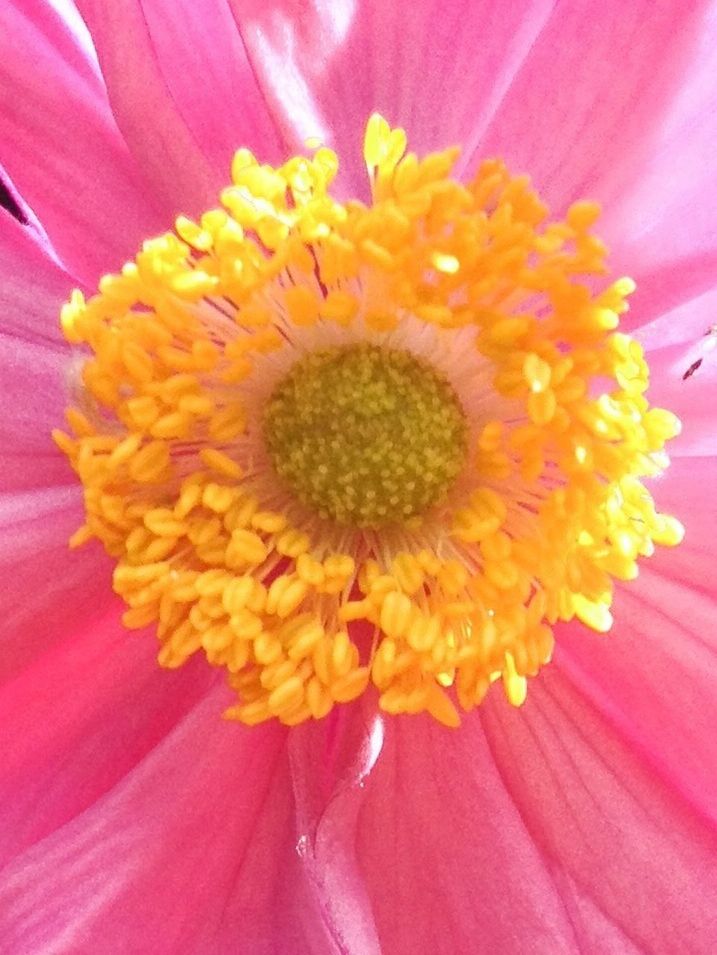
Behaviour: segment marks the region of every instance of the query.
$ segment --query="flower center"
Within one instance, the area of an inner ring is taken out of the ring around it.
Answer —
[[[264,435],[275,470],[303,502],[324,518],[357,528],[380,527],[420,515],[445,496],[464,463],[466,448],[466,420],[453,388],[435,370],[406,351],[364,344],[317,351],[298,361],[273,392],[264,416]]]

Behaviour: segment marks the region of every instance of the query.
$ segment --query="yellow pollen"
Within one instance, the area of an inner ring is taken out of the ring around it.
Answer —
[[[321,517],[354,527],[374,527],[403,522],[422,513],[444,496],[463,466],[466,448],[466,421],[452,387],[431,368],[407,352],[360,344],[311,354],[297,363],[275,389],[267,405],[264,418],[264,435],[276,472],[306,505],[316,510]]]
[[[406,135],[375,114],[367,124],[364,153],[373,201],[340,203],[330,194],[339,159],[317,141],[278,168],[262,164],[245,148],[236,153],[219,205],[195,221],[180,215],[173,231],[148,241],[120,273],[104,276],[91,299],[75,290],[59,316],[64,335],[83,356],[68,385],[74,399],[54,437],[83,484],[86,516],[70,547],[98,539],[116,563],[112,584],[127,604],[123,623],[157,633],[160,665],[174,669],[197,653],[224,670],[237,701],[225,714],[248,725],[275,719],[288,726],[325,716],[335,707],[372,692],[387,714],[426,712],[451,728],[498,683],[511,705],[523,704],[530,680],[552,658],[555,623],[574,620],[603,634],[611,628],[613,580],[631,581],[657,545],[677,545],[684,531],[676,519],[658,513],[645,483],[668,465],[663,446],[680,429],[677,418],[647,402],[648,368],[639,344],[617,329],[635,284],[628,278],[604,281],[606,249],[592,231],[600,210],[593,202],[575,202],[562,221],[553,221],[526,177],[512,176],[498,159],[485,160],[468,183],[451,179],[456,148],[420,158],[406,151]]]

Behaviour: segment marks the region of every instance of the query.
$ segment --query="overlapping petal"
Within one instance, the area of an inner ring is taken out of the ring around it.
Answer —
[[[479,156],[500,155],[514,168],[528,171],[548,203],[559,212],[571,201],[586,196],[612,203],[630,177],[637,178],[646,157],[659,141],[665,116],[685,88],[704,24],[706,3],[694,3],[687,9],[676,0],[656,6],[644,0],[629,4],[584,0],[571,4],[556,4],[550,18],[525,59],[474,155],[465,157],[470,168]]]
[[[475,713],[452,735],[425,718],[391,720],[386,726],[386,739],[381,757],[366,784],[365,795],[359,792],[360,810],[355,832],[346,806],[346,839],[356,838],[361,868],[369,891],[383,951],[392,953],[429,952],[445,955],[466,951],[565,953],[576,951],[574,930],[550,868],[534,840],[497,769]]]
[[[581,696],[556,666],[533,690],[524,710],[516,711],[492,699],[447,742],[445,732],[426,720],[392,720],[386,724],[383,751],[371,775],[327,808],[328,825],[341,829],[349,846],[355,843],[358,862],[371,903],[381,950],[399,954],[411,952],[506,951],[535,955],[599,951],[627,953],[710,953],[717,928],[717,908],[709,888],[717,871],[717,840],[711,826],[644,762],[642,752],[616,736],[610,721]],[[351,926],[353,885],[336,886],[333,902]]]
[[[41,0],[20,3],[10,0],[0,6],[0,160],[29,206],[35,211],[57,252],[75,278],[93,285],[102,273],[119,267],[148,233],[158,231],[166,219],[123,142],[112,117],[102,83],[80,43],[51,6]]]
[[[4,209],[0,208],[0,333],[7,338],[14,338],[51,347],[65,347],[58,320],[58,310],[65,299],[71,280],[64,270],[51,258],[51,251],[40,235],[33,230],[25,228]]]
[[[717,118],[714,111],[716,56],[713,39],[717,23],[717,6],[696,4],[690,8],[691,22],[685,34],[684,56],[665,65],[674,77],[672,95],[666,99],[642,146],[624,163],[625,175],[606,192],[605,229],[620,267],[635,275],[638,284],[633,315],[658,315],[714,287],[717,270],[717,194],[709,165],[704,159],[717,149]],[[681,19],[679,34],[683,34]]]
[[[366,782],[382,755],[384,739],[384,721],[373,699],[364,697],[346,707],[336,710],[327,719],[298,726],[288,739],[289,768],[291,775],[297,838],[296,847],[312,907],[308,919],[318,919],[326,934],[325,950],[328,955],[380,955],[382,950],[371,902],[359,861],[355,841],[356,827]]]
[[[186,714],[213,682],[213,675],[205,668],[192,667],[175,673],[163,672],[154,664],[155,643],[144,634],[128,639],[114,604],[67,628],[64,638],[0,688],[0,724],[13,730],[3,738],[4,766],[0,788],[0,867],[85,811],[123,779]],[[51,621],[51,612],[43,616]]]
[[[218,192],[226,184],[232,156],[239,144],[256,150],[264,161],[276,160],[287,154],[283,136],[266,104],[264,92],[227,3],[214,1],[199,4],[186,0],[152,0],[151,4],[134,0],[121,0],[108,4],[101,0],[79,0],[78,6],[91,31],[97,49],[115,117],[129,147],[151,185],[153,194],[165,200],[172,212],[193,215],[216,204]]]
[[[108,560],[94,548],[68,553],[67,540],[76,529],[81,518],[81,496],[74,486],[0,494],[0,612],[3,622],[0,638],[0,682],[26,668],[49,647],[70,638],[81,627],[97,623],[103,611],[113,602],[110,586],[111,574]]]
[[[603,202],[606,213],[600,230],[612,250],[615,267],[637,279],[638,289],[624,327],[630,329],[704,292],[713,284],[717,268],[717,198],[704,157],[717,147],[717,118],[714,111],[714,5],[710,3],[679,4],[583,2],[556,7],[466,166],[470,168],[481,155],[501,155],[514,167],[528,172],[555,211],[586,195]]]

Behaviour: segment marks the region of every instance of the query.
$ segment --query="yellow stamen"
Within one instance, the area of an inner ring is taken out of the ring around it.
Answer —
[[[292,158],[279,169],[260,164],[248,150],[237,151],[221,204],[194,221],[180,215],[172,232],[148,241],[120,273],[103,277],[89,301],[75,291],[59,317],[66,339],[87,349],[66,417],[70,433],[52,432],[85,487],[86,522],[70,539],[73,548],[97,537],[116,561],[113,586],[126,602],[125,626],[157,628],[160,664],[175,668],[196,652],[225,671],[238,699],[225,715],[251,725],[274,718],[287,725],[316,719],[373,688],[385,713],[427,713],[451,728],[500,681],[511,705],[524,703],[528,682],[552,656],[554,623],[575,618],[600,633],[611,629],[612,579],[631,580],[656,544],[675,545],[684,531],[674,518],[658,514],[642,481],[665,467],[664,443],[680,429],[675,416],[647,404],[648,370],[639,344],[616,330],[635,283],[625,278],[603,285],[605,248],[591,232],[600,208],[577,202],[555,223],[525,177],[512,177],[500,161],[487,159],[466,185],[449,178],[457,149],[419,158],[408,153],[405,133],[374,115],[367,125],[364,153],[374,199],[370,205],[336,202],[328,192],[339,163],[332,151],[312,141],[313,156]]]

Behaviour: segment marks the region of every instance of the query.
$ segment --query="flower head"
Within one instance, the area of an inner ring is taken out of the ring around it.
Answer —
[[[0,680],[3,770],[0,777],[0,936],[9,952],[228,955],[502,952],[714,952],[717,937],[714,563],[717,461],[714,423],[715,225],[714,2],[650,2],[302,0],[8,0],[0,5],[0,174],[13,216],[0,209]],[[229,568],[227,520],[239,520],[236,493],[249,500],[232,560],[275,547],[269,512],[309,537],[308,551]],[[143,633],[129,637],[110,583],[114,570],[133,624],[153,610]],[[284,637],[305,613],[313,620],[317,654]],[[681,547],[651,549],[649,540],[675,541],[680,527],[655,513],[648,493],[687,527]],[[280,625],[266,607],[294,599],[301,562],[306,595]],[[367,684],[355,700],[337,701],[345,664]],[[68,407],[63,447],[79,470],[79,482],[49,437]],[[303,719],[294,674],[326,717]],[[279,667],[259,658],[273,643],[250,630],[256,622],[279,643]],[[403,155],[404,135],[379,119],[364,124],[375,109],[407,131],[416,160]],[[354,428],[379,456],[356,457]],[[241,397],[244,419],[214,417]],[[247,602],[224,618],[224,593]],[[579,618],[604,625],[615,617],[609,640]],[[413,467],[417,486],[395,476]],[[191,437],[171,433],[189,418]]]
[[[122,618],[129,628],[157,623],[161,664],[175,668],[198,650],[226,671],[240,701],[226,714],[249,724],[276,717],[289,725],[320,717],[375,685],[387,713],[427,711],[447,726],[481,702],[491,682],[501,676],[508,700],[519,706],[525,700],[527,679],[552,657],[554,622],[575,617],[601,633],[611,627],[612,578],[631,580],[655,543],[678,543],[681,525],[657,513],[641,478],[657,475],[665,464],[663,442],[678,432],[677,418],[646,401],[648,370],[639,344],[616,330],[633,282],[604,279],[604,247],[591,231],[600,209],[589,202],[573,203],[563,221],[553,221],[525,177],[512,177],[500,161],[486,160],[466,186],[449,176],[458,153],[406,154],[406,135],[375,114],[367,124],[364,153],[374,195],[371,204],[338,202],[329,191],[339,164],[335,153],[323,147],[274,169],[239,149],[219,208],[176,221],[176,231],[145,242],[135,261],[100,281],[99,294],[87,301],[77,292],[61,313],[66,338],[92,349],[78,374],[77,401],[66,414],[74,435],[55,433],[84,485],[87,520],[71,543],[97,536],[116,560],[114,587],[130,606]]]

